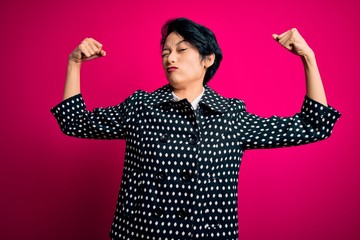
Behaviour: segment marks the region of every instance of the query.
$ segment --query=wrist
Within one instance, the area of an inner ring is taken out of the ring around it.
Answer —
[[[305,53],[302,56],[301,54],[301,58],[304,64],[311,64],[316,62],[315,54],[311,49]]]
[[[80,67],[81,65],[81,61],[73,59],[70,57],[68,59],[68,66],[76,67]]]

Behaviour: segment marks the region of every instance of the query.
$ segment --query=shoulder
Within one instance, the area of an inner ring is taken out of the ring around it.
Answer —
[[[239,99],[235,98],[229,98],[225,97],[206,85],[205,88],[205,93],[202,98],[201,102],[206,105],[210,108],[215,111],[222,112],[236,112],[243,111],[246,109],[243,101]]]
[[[149,92],[142,90],[137,90],[131,94],[131,95],[126,99],[131,101],[138,100],[144,98],[146,98],[149,94]]]
[[[228,98],[229,106],[229,110],[232,111],[238,112],[239,111],[246,111],[246,106],[245,102],[241,99],[233,98]]]
[[[131,96],[128,97],[127,101],[133,104],[139,105],[143,105],[143,104],[147,105],[151,105],[161,103],[165,101],[168,101],[172,99],[171,89],[169,85],[166,85],[159,88],[154,91],[150,92],[142,90],[138,90],[134,92]]]

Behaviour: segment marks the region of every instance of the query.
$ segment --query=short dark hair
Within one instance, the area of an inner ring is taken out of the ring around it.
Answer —
[[[213,65],[208,68],[205,75],[203,83],[205,86],[209,81],[215,74],[220,65],[222,58],[222,53],[220,48],[217,42],[215,35],[211,30],[204,26],[196,23],[188,19],[184,18],[175,18],[167,21],[163,26],[161,30],[162,37],[161,40],[161,47],[163,47],[165,43],[166,39],[170,33],[175,32],[182,36],[184,39],[195,46],[199,52],[202,59],[209,55],[213,53],[215,54],[215,59]]]

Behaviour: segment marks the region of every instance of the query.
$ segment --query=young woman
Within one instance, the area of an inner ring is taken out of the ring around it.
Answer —
[[[112,239],[238,239],[237,187],[238,172],[244,151],[253,148],[266,148],[299,145],[318,141],[329,137],[340,113],[328,105],[317,66],[314,53],[295,28],[274,37],[280,44],[302,58],[306,77],[306,94],[301,111],[291,117],[277,117],[263,118],[247,112],[242,100],[222,97],[206,84],[214,75],[222,59],[222,54],[214,34],[207,28],[187,19],[179,18],[170,20],[162,27],[162,62],[168,84],[151,93],[139,90],[117,106],[87,110],[80,92],[80,66],[83,61],[106,55],[100,43],[91,38],[85,39],[70,55],[68,61],[68,69],[63,101],[51,110],[64,133],[68,135],[83,138],[112,139],[126,139],[126,150],[122,181],[110,235]]]

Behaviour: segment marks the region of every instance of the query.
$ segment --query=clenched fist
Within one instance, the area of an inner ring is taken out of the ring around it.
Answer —
[[[312,55],[314,54],[312,50],[308,45],[304,39],[300,34],[296,28],[293,28],[279,35],[275,34],[272,34],[272,37],[277,41],[284,47],[290,51],[295,54],[303,57]]]
[[[106,52],[102,49],[102,44],[92,38],[85,38],[79,45],[78,47],[73,50],[69,57],[69,60],[75,62],[80,63],[84,61],[89,60],[100,57],[106,56]]]

